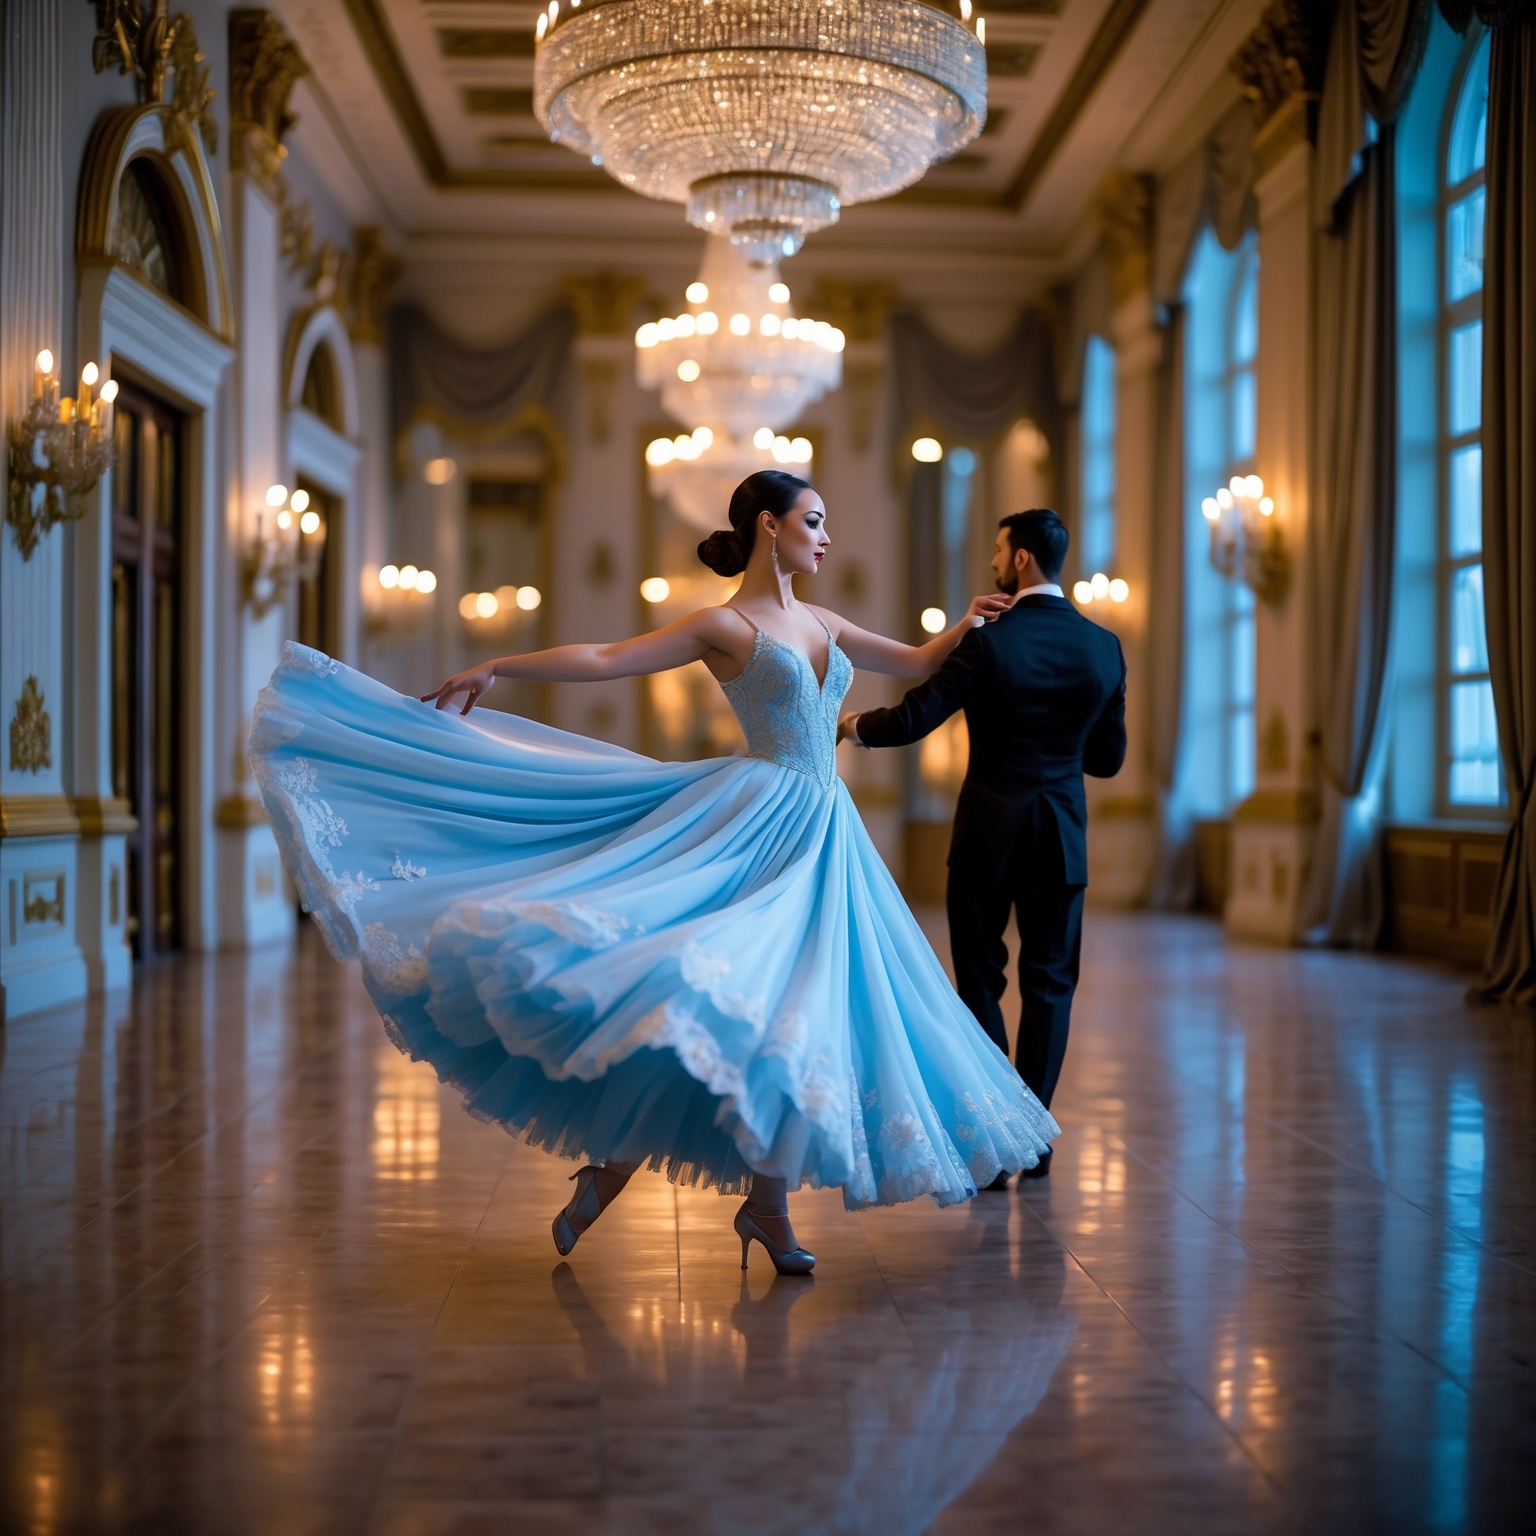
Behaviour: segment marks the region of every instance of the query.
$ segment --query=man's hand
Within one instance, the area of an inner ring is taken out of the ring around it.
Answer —
[[[974,627],[979,627],[982,623],[994,621],[1000,614],[1009,611],[1012,605],[1012,598],[999,593],[981,594],[973,599],[967,611],[966,617],[972,621]]]
[[[860,711],[847,711],[840,716],[837,729],[837,738],[838,744],[847,739],[859,746],[865,745],[860,741],[857,732],[857,726],[860,715]]]
[[[488,664],[456,675],[448,680],[433,692],[420,696],[421,702],[435,702],[436,709],[441,710],[449,707],[456,696],[461,693],[467,694],[463,707],[459,712],[466,716],[479,700],[493,685],[496,680],[496,674],[493,667]]]

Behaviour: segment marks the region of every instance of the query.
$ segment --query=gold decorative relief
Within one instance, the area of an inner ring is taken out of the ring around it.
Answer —
[[[26,871],[23,876],[22,920],[26,927],[63,927],[65,923],[65,872],[61,870]]]
[[[277,177],[274,186],[278,200],[279,224],[279,256],[286,264],[290,273],[296,275],[310,266],[314,258],[314,236],[313,217],[308,201],[295,202],[284,179]]]
[[[310,71],[274,13],[261,9],[236,9],[229,13],[229,63],[233,158],[236,168],[248,171],[270,186],[287,154],[282,141],[297,120],[287,105],[294,84]]]
[[[1272,0],[1258,24],[1228,61],[1228,69],[1237,77],[1253,106],[1255,122],[1261,128],[1295,97],[1312,103],[1320,98],[1331,30],[1331,8],[1321,0]]]
[[[9,753],[9,766],[12,771],[25,771],[36,773],[51,767],[51,722],[35,675],[29,675],[26,679],[10,724]]]
[[[403,264],[386,249],[378,226],[366,225],[354,229],[353,248],[348,288],[348,319],[350,332],[355,341],[382,346],[384,339],[384,322],[391,291],[403,274]]]
[[[1116,305],[1127,302],[1149,287],[1153,238],[1153,203],[1154,183],[1152,177],[1116,168],[1107,173],[1100,184],[1095,206],[1099,228],[1100,244],[1108,264],[1113,297]]]
[[[578,336],[622,336],[626,334],[632,311],[645,293],[646,279],[638,274],[604,270],[590,273],[565,273],[562,278],[562,289],[576,319]]]
[[[167,0],[95,0],[98,28],[92,51],[93,65],[98,74],[116,66],[119,73],[135,76],[140,104],[163,105],[167,72],[174,76],[167,135],[173,149],[188,143],[194,130],[200,133],[209,156],[217,152],[217,126],[210,107],[215,93],[208,84],[210,70],[198,45],[192,19],[186,11],[169,17]]]

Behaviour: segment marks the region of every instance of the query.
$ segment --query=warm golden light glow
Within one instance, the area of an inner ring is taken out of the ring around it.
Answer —
[[[399,568],[398,581],[399,587],[404,590],[412,590],[416,588],[420,570],[414,565],[409,563]]]
[[[314,535],[320,528],[321,520],[317,512],[310,510],[303,513],[300,519],[300,528],[302,533],[306,535]]]
[[[37,354],[35,366],[38,372],[46,375],[52,373],[54,365],[54,356],[49,349],[44,348]]]
[[[1118,604],[1126,601],[1129,595],[1129,584],[1122,578],[1117,577],[1110,580],[1108,586],[1108,595],[1110,600]]]
[[[277,513],[276,522],[279,529],[283,531],[287,531],[291,527],[293,519],[290,511],[285,507]]]
[[[745,313],[735,313],[731,318],[729,328],[732,335],[744,336],[749,334],[751,329],[751,320]]]
[[[1104,572],[1096,572],[1090,579],[1090,584],[1094,597],[1101,600],[1108,596],[1110,589],[1110,580]]]
[[[379,586],[389,591],[398,587],[400,578],[400,570],[395,564],[387,564],[381,568],[378,574]]]
[[[695,280],[688,285],[685,291],[685,296],[689,302],[701,304],[707,301],[709,297],[709,288],[703,281]]]
[[[692,358],[683,360],[679,363],[676,370],[678,378],[685,383],[690,383],[695,381],[699,378],[701,370],[698,362]]]
[[[287,499],[288,493],[287,486],[280,484],[272,484],[267,490],[265,496],[266,504],[270,507],[281,507]]]
[[[1079,580],[1073,585],[1073,596],[1080,605],[1090,605],[1094,600],[1092,585],[1086,580]]]
[[[787,285],[782,282],[775,282],[768,288],[768,296],[773,303],[787,304],[790,300],[790,291]]]
[[[99,376],[99,371],[95,362],[87,362],[82,369],[81,376],[82,383],[87,386],[93,386],[97,383]]]
[[[640,594],[646,603],[657,604],[667,601],[671,591],[670,584],[664,577],[654,576],[645,579],[640,585]]]
[[[927,633],[936,635],[942,633],[948,626],[947,616],[942,608],[934,607],[927,607],[921,612],[920,620],[921,626]]]
[[[416,589],[423,594],[431,594],[437,586],[437,578],[430,569],[418,571],[416,583]]]
[[[538,588],[530,585],[525,585],[517,589],[515,597],[516,606],[523,611],[534,611],[541,605],[542,595]]]
[[[309,507],[311,497],[308,492],[301,488],[294,491],[289,500],[290,507],[294,511],[302,513]]]
[[[453,479],[457,471],[457,463],[451,457],[439,457],[428,460],[423,469],[423,476],[427,483],[436,486],[446,485]]]
[[[440,1149],[441,1112],[436,1079],[429,1068],[409,1060],[391,1046],[383,1046],[378,1053],[379,1079],[374,1109],[371,1154],[375,1176],[385,1180],[419,1182],[436,1179]]]
[[[914,460],[923,463],[936,463],[942,461],[944,449],[937,439],[925,436],[916,439],[912,444],[911,453]]]

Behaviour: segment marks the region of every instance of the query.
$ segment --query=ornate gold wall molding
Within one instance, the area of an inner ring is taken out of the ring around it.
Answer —
[[[1228,62],[1228,68],[1236,75],[1253,106],[1255,121],[1261,130],[1290,100],[1316,102],[1320,97],[1331,29],[1331,9],[1321,0],[1272,0],[1255,28]]]
[[[1109,268],[1113,299],[1118,306],[1150,288],[1155,186],[1153,177],[1118,168],[1107,173],[1101,182],[1095,204],[1101,246]]]
[[[31,837],[59,837],[120,835],[134,832],[139,825],[127,800],[53,795],[0,797],[0,839]]]
[[[209,155],[217,153],[217,125],[210,108],[215,93],[208,83],[210,71],[200,50],[191,16],[185,12],[169,18],[167,0],[95,0],[98,28],[92,51],[94,69],[99,74],[115,66],[120,74],[134,74],[141,105],[164,105],[166,75],[172,73],[173,85],[167,137],[180,142],[197,130]]]
[[[365,225],[354,229],[348,300],[348,325],[354,341],[382,346],[384,340],[384,325],[391,292],[404,273],[404,264],[388,251],[377,226]]]
[[[36,773],[51,767],[51,721],[35,675],[29,675],[25,681],[9,726],[9,770]]]
[[[562,290],[576,318],[578,336],[626,336],[632,311],[645,294],[646,280],[641,274],[609,270],[564,273],[561,280]]]
[[[232,160],[235,168],[252,173],[271,191],[287,152],[282,141],[297,120],[287,105],[294,84],[310,70],[274,13],[260,9],[236,9],[229,13],[229,73],[231,98]]]

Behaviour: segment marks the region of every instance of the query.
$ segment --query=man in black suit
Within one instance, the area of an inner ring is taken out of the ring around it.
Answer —
[[[920,739],[963,708],[971,742],[968,769],[959,797],[948,863],[947,908],[958,993],[986,1032],[1006,1054],[1007,1040],[1001,1012],[1007,954],[1004,938],[1010,908],[1017,909],[1022,1010],[1015,1060],[1021,1077],[1048,1108],[1065,1054],[1072,997],[1078,980],[1082,907],[1087,881],[1085,775],[1114,777],[1125,759],[1125,663],[1117,637],[1079,614],[1057,585],[1070,538],[1055,512],[1036,508],[1001,520],[992,564],[999,590],[1013,597],[1011,608],[961,640],[937,674],[908,692],[898,706],[844,715],[838,733],[868,747],[900,746]],[[1029,1177],[1049,1173],[1049,1152]],[[990,1188],[1006,1188],[1002,1174]]]

